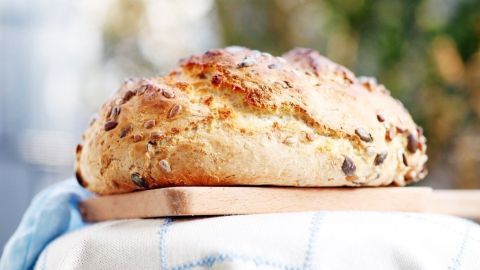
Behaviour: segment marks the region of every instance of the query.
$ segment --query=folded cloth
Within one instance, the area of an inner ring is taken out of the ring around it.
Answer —
[[[381,270],[396,269],[480,269],[480,226],[469,221],[451,216],[404,213],[352,212],[303,212],[219,217],[133,220],[102,222],[60,237],[49,245],[43,252],[35,269],[79,269],[151,269],[174,270],[203,269],[286,269],[294,270],[311,269],[377,269]]]
[[[57,237],[63,234],[85,226],[79,214],[77,206],[78,202],[91,196],[89,192],[79,186],[73,178],[65,181],[58,183],[48,188],[36,195],[24,215],[17,229],[5,246],[0,262],[0,270],[17,270],[32,269],[39,255],[48,243]]]
[[[78,201],[91,195],[79,187],[72,179],[49,188],[36,197],[27,211],[19,227],[6,246],[0,264],[0,269],[63,269],[166,269],[170,270],[211,269],[480,269],[480,226],[468,220],[447,216],[426,214],[374,212],[307,212],[197,218],[156,219],[139,219],[103,222],[88,226],[81,221],[76,205]]]

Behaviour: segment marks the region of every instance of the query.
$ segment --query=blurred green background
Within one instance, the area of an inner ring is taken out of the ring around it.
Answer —
[[[480,188],[480,4],[478,0],[420,0],[416,1],[326,0],[236,0],[185,0],[179,1],[157,0],[85,0],[79,1],[57,0],[2,0],[0,4],[0,172],[3,182],[0,191],[0,248],[15,228],[32,197],[42,188],[73,175],[74,149],[92,114],[128,77],[144,77],[160,75],[175,67],[180,58],[216,47],[242,45],[278,55],[294,47],[310,47],[354,71],[357,75],[374,76],[405,104],[418,124],[423,126],[428,140],[429,177],[418,184],[442,188]]]

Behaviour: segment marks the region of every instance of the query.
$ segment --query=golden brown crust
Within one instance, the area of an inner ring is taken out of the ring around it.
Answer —
[[[83,146],[77,149],[76,169],[80,184],[99,194],[121,193],[142,189],[181,185],[267,185],[290,186],[374,186],[394,184],[401,185],[423,178],[426,173],[425,138],[400,102],[392,98],[387,90],[370,78],[356,78],[351,71],[330,61],[312,49],[295,49],[280,57],[239,47],[211,50],[202,55],[194,55],[180,62],[180,66],[165,76],[149,79],[127,80],[115,95],[101,107],[99,116],[85,132]]]

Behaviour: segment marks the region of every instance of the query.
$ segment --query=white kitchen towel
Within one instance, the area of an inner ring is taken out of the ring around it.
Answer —
[[[151,269],[174,270],[201,269],[346,269],[433,269],[480,269],[480,226],[468,220],[448,216],[406,213],[350,212],[305,212],[272,214],[193,218],[159,219],[143,219],[102,222],[62,236],[54,241],[42,252],[35,269]]]

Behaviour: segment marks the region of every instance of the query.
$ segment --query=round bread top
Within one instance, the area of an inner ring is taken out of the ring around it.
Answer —
[[[180,61],[180,65],[165,76],[148,79],[129,79],[121,87],[101,108],[97,118],[93,120],[76,152],[76,176],[81,185],[98,194],[113,194],[168,186],[205,185],[214,186],[237,185],[313,186],[363,186],[402,185],[421,179],[426,175],[426,138],[401,103],[390,96],[388,90],[372,78],[358,77],[344,67],[332,62],[312,49],[297,48],[280,57],[240,47],[209,50],[203,55],[195,55]]]

